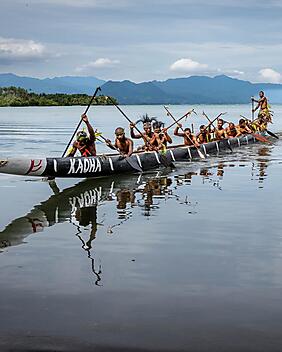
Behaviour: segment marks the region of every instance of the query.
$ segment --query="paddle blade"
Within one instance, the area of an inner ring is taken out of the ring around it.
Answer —
[[[201,159],[206,159],[206,158],[202,152],[201,153],[200,149],[196,149],[198,150],[198,153]]]
[[[259,141],[260,141],[264,143],[272,144],[268,139],[258,134],[252,133],[252,136],[258,140]]]
[[[137,162],[137,160],[130,157],[126,157],[126,159],[125,159],[130,166],[134,169],[139,172],[143,172],[142,168],[141,168]]]
[[[277,139],[279,139],[279,137],[275,134],[272,132],[268,130],[265,131],[271,136]]]

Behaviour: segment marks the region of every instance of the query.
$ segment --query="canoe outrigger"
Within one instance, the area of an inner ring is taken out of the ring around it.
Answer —
[[[26,159],[22,158],[9,158],[0,160],[0,173],[19,175],[38,176],[43,177],[86,178],[104,176],[115,174],[134,172],[138,169],[145,171],[164,166],[162,161],[164,158],[169,166],[174,162],[187,162],[199,159],[199,153],[203,153],[206,157],[210,154],[215,155],[223,151],[229,151],[242,145],[246,145],[256,143],[259,135],[249,134],[236,138],[232,138],[201,144],[200,148],[182,145],[169,147],[164,153],[159,153],[155,151],[141,152],[135,152],[129,157],[131,161],[130,163],[119,154],[113,154],[99,155],[95,157],[68,157],[66,158],[58,157]],[[133,167],[136,163],[136,168]]]

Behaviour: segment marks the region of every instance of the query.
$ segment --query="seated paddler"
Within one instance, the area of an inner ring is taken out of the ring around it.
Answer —
[[[224,139],[228,136],[226,136],[226,131],[224,127],[223,128],[224,124],[224,123],[223,119],[219,118],[217,121],[217,126],[214,133],[215,135],[215,140],[219,140]]]
[[[245,119],[241,119],[240,118],[239,123],[236,127],[237,131],[237,133],[236,137],[238,137],[245,134],[253,133],[253,131],[248,127]]]
[[[176,136],[183,137],[184,141],[184,145],[190,146],[194,146],[199,147],[199,143],[197,142],[196,138],[192,133],[190,128],[188,128],[188,127],[183,130],[183,132],[179,132],[180,127],[182,130],[182,124],[178,123],[174,131],[174,135]]]
[[[94,130],[90,123],[86,114],[82,114],[81,117],[85,124],[87,128],[88,132],[88,134],[83,130],[77,132],[76,137],[76,139],[67,154],[67,157],[73,157],[76,153],[77,149],[81,154],[81,156],[85,157],[96,156],[96,148],[95,144],[96,138]]]
[[[156,118],[152,117],[152,118],[147,115],[149,114],[146,114],[142,116],[142,118],[133,123],[130,124],[130,132],[131,138],[136,139],[142,139],[149,142],[152,137],[153,137],[152,124],[153,121],[157,121]],[[135,134],[135,126],[142,121],[143,125],[143,132]],[[139,146],[137,150],[144,150],[148,149],[148,144],[150,143],[147,143],[142,146]]]
[[[170,136],[168,135],[167,130],[168,129],[164,128],[164,123],[160,121],[155,121],[153,124],[153,135],[149,142],[152,150],[166,151],[167,143],[172,143],[172,140]]]
[[[232,122],[228,122],[228,125],[226,129],[225,130],[225,131],[227,138],[233,138],[237,136],[237,130],[235,124]]]
[[[200,127],[200,131],[199,132],[196,136],[197,141],[201,144],[210,142],[211,141],[211,137],[210,134],[205,125],[201,125]]]
[[[121,155],[125,157],[128,157],[132,155],[133,151],[133,141],[129,138],[125,136],[125,132],[124,128],[120,127],[117,127],[115,131],[115,142],[113,145],[110,140],[107,140],[107,144],[111,149],[118,150]]]

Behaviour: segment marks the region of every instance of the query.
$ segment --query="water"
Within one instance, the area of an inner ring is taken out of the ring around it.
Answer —
[[[137,174],[107,177],[94,180],[58,180],[52,184],[28,177],[0,175],[1,216],[0,221],[0,317],[0,351],[94,351],[118,350],[187,351],[279,351],[282,341],[281,333],[282,323],[282,276],[281,195],[280,191],[282,164],[280,139],[270,146],[258,144],[197,163],[178,164],[176,170],[157,170],[141,176]],[[53,108],[0,108],[0,156],[57,156],[62,153],[81,112],[81,107]],[[111,107],[96,107],[90,111],[91,122],[107,137],[111,137],[116,126],[127,126],[122,117]],[[250,107],[243,105],[230,106],[195,106],[198,115],[191,118],[195,127],[204,122],[200,114],[203,109],[212,116],[227,110],[226,120],[236,120],[240,114],[247,115]],[[132,106],[124,108],[128,115],[137,118],[145,112],[171,122],[159,106]],[[276,123],[268,128],[277,133],[282,130],[281,114],[282,106],[274,106]],[[172,106],[171,111],[180,116],[188,110],[186,106]],[[101,153],[107,151],[102,143],[97,146]]]

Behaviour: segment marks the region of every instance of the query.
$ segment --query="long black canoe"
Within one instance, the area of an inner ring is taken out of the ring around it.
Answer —
[[[131,162],[117,154],[111,154],[99,155],[95,157],[75,157],[59,158],[53,157],[28,159],[20,158],[9,158],[0,160],[0,173],[20,175],[36,176],[45,177],[84,178],[104,176],[115,174],[132,172],[137,170],[132,165],[136,165],[144,171],[163,166],[163,159],[168,166],[174,162],[193,161],[199,159],[199,153],[196,147],[181,146],[175,146],[168,148],[164,154],[159,153],[154,151],[150,152],[134,152],[130,158]],[[200,147],[201,152],[206,156],[213,155],[245,145],[256,143],[257,139],[252,134],[248,134],[241,137],[221,140],[202,144]]]

